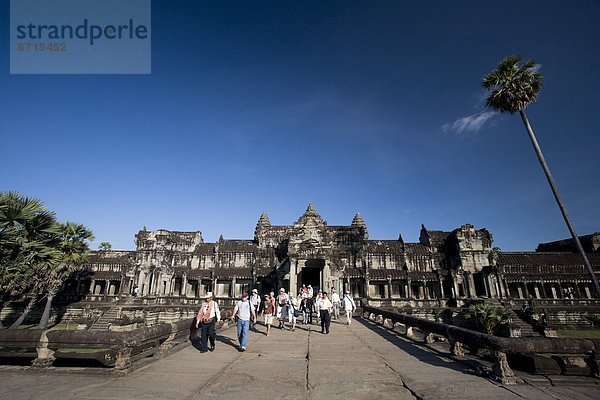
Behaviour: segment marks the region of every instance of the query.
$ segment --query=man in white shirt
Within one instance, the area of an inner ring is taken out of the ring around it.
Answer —
[[[346,290],[343,300],[344,307],[346,315],[347,325],[351,324],[353,312],[356,310],[356,305],[354,300],[351,296],[349,290]]]
[[[252,321],[256,321],[256,316],[254,308],[250,302],[247,293],[243,293],[241,300],[237,303],[235,307],[231,318],[234,319],[237,314],[237,332],[238,338],[240,345],[239,351],[244,352],[246,348],[250,323]]]
[[[258,294],[258,290],[256,289],[252,289],[252,294],[249,300],[251,304],[254,309],[256,315],[258,315],[258,310],[261,302],[261,298]],[[255,323],[251,322],[250,327],[250,329],[254,329],[254,324]]]
[[[336,290],[332,287],[331,301],[333,305],[333,318],[337,320],[339,319],[340,298],[340,297]]]
[[[318,301],[318,306],[320,314],[321,324],[321,333],[329,334],[329,330],[331,321],[331,313],[333,306],[331,302],[328,297],[327,292],[322,292],[321,297]]]

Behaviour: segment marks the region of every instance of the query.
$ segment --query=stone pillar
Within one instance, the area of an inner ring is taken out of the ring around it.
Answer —
[[[392,297],[392,289],[391,276],[388,276],[387,278],[388,284],[387,282],[388,290],[388,299],[391,299]]]
[[[494,352],[494,363],[492,366],[492,373],[500,380],[502,384],[516,384],[515,376],[514,373],[509,366],[505,352],[500,352],[496,351],[498,352]]]
[[[476,297],[476,293],[473,275],[472,273],[467,273],[468,293],[470,298]]]
[[[525,280],[523,282],[523,286],[526,300],[527,298],[528,300],[530,296],[528,288],[528,282],[529,281]]]
[[[456,275],[452,275],[452,281],[454,292],[454,298],[457,299],[459,298],[460,292],[458,285],[458,280]]]
[[[105,284],[104,297],[108,296],[110,288],[110,281],[109,279],[105,279]]]
[[[48,329],[42,333],[42,334],[36,348],[37,354],[37,358],[33,360],[32,366],[38,368],[43,368],[51,366],[55,359],[54,355],[54,351],[48,347],[49,339],[48,341],[47,335]]]
[[[187,297],[187,275],[184,273],[182,276],[181,294],[183,297]],[[199,280],[199,285],[201,284],[201,280]]]
[[[294,260],[294,261],[290,260],[290,270],[289,277],[290,275],[289,284],[289,294],[291,294],[295,295],[297,291],[298,282],[298,278],[297,274],[302,270],[298,271],[298,261]]]
[[[455,356],[460,356],[460,357],[464,356],[464,351],[462,345],[462,343],[452,338],[449,338],[449,340],[451,348],[451,353]]]
[[[229,296],[229,297],[234,298],[238,298],[241,294],[236,292],[236,287],[237,281],[235,276],[234,276],[231,281],[231,290]]]
[[[440,293],[440,297],[443,299],[447,298],[446,297],[446,293],[445,293],[443,281],[441,277],[438,277],[438,282]]]
[[[407,298],[409,299],[413,299],[412,288],[412,283],[411,279],[407,277]]]
[[[579,286],[579,281],[577,280],[575,280],[575,296],[576,294],[577,298],[581,298],[581,294]]]
[[[90,291],[91,293],[89,294],[94,295],[95,293],[95,288],[96,284],[95,283],[95,279],[91,279],[90,287]]]
[[[484,288],[486,292],[486,296],[489,298],[494,297],[496,297],[492,295],[492,293],[489,278],[489,274],[485,273],[484,272],[483,277]]]

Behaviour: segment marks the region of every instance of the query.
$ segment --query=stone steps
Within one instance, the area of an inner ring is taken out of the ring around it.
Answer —
[[[111,323],[119,318],[121,312],[121,308],[117,305],[115,305],[101,315],[102,316],[94,323],[90,326],[89,331],[105,331],[109,330]]]

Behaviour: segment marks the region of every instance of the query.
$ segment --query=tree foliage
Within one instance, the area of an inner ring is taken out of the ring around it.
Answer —
[[[520,65],[521,57],[517,55],[513,55],[505,58],[499,63],[493,71],[484,77],[482,83],[483,87],[491,92],[486,101],[486,106],[495,110],[512,114],[516,112],[524,110],[527,106],[535,101],[541,88],[542,80],[542,75],[536,70],[537,66],[534,60],[529,60]]]
[[[15,192],[2,192],[0,196],[0,292],[5,297],[28,300],[30,305],[42,295],[54,295],[71,273],[87,261],[88,241],[93,239],[92,233],[82,225],[69,222],[62,224],[57,221],[54,213],[46,209],[40,200],[22,196]]]
[[[464,312],[465,319],[473,324],[476,329],[489,335],[493,335],[499,326],[508,322],[511,318],[511,312],[503,307],[497,307],[492,305],[480,304],[472,305]]]

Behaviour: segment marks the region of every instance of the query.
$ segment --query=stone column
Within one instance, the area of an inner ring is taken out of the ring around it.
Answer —
[[[455,274],[451,275],[454,292],[454,298],[457,299],[460,297],[460,291],[459,289],[457,276]]]
[[[110,281],[109,279],[105,279],[105,284],[104,297],[108,296],[110,288]]]
[[[388,295],[388,299],[391,299],[392,297],[392,289],[391,276],[389,276],[387,277]]]
[[[413,299],[412,288],[412,282],[410,278],[408,276],[407,278],[407,298],[409,299]]]
[[[232,277],[231,284],[231,290],[229,296],[229,297],[234,298],[240,297],[238,296],[242,294],[240,294],[236,293],[236,286],[237,282],[236,277]]]
[[[467,281],[468,290],[468,294],[470,298],[476,297],[476,293],[473,275],[472,273],[466,273],[467,277],[466,281]]]
[[[581,298],[581,294],[579,286],[579,282],[576,278],[575,281],[575,296],[576,294],[577,298]]]
[[[490,278],[488,273],[484,273],[483,276],[484,288],[486,292],[486,296],[490,298],[495,296],[492,295],[491,287],[490,282]]]
[[[182,276],[181,294],[183,297],[187,297],[187,275],[184,273]],[[199,285],[201,284],[201,280],[199,280]]]
[[[529,294],[528,285],[528,281],[526,280],[524,280],[523,283],[524,292],[526,300],[527,298],[528,300],[530,296]]]
[[[293,260],[295,261],[290,260],[290,270],[289,274],[290,278],[289,281],[289,294],[294,294],[297,290],[298,281],[298,277],[297,274],[299,273],[298,268],[299,263],[297,260]]]

